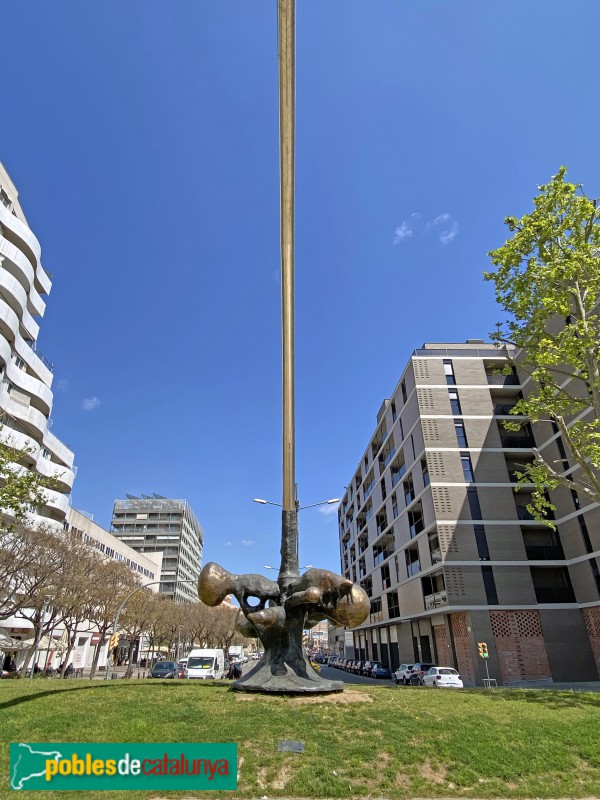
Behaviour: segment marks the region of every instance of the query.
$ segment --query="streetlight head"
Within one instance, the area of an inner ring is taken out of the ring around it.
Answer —
[[[253,502],[261,504],[267,504],[267,501],[263,499],[259,498],[255,498],[254,497]]]
[[[333,498],[328,500],[325,502],[328,504],[340,503],[340,498]]]
[[[274,569],[274,567],[267,565],[263,565],[263,568],[266,569]]]

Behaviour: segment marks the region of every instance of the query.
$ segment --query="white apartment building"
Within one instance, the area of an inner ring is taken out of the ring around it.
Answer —
[[[17,448],[27,448],[28,452],[21,464],[57,481],[57,489],[45,490],[46,503],[31,514],[36,521],[63,524],[69,511],[69,497],[75,476],[73,452],[51,432],[52,421],[50,417],[53,400],[51,388],[53,377],[52,366],[38,349],[39,320],[45,312],[45,297],[51,290],[50,276],[42,266],[40,244],[30,229],[18,199],[18,191],[0,162],[0,438]]]

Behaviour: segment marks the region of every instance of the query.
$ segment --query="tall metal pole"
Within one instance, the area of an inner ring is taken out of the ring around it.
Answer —
[[[284,588],[290,579],[298,575],[298,533],[295,482],[295,424],[294,401],[294,127],[295,105],[295,0],[278,0],[279,103],[280,121],[280,170],[282,325],[283,424],[283,479],[281,565],[279,576],[280,585]]]

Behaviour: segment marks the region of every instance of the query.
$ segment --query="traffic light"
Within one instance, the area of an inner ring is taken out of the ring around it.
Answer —
[[[111,637],[109,643],[109,651],[112,651],[118,646],[120,638],[120,633],[116,632],[111,635]]]
[[[488,659],[489,655],[487,643],[483,642],[479,642],[478,645],[478,652],[479,656],[483,659]]]

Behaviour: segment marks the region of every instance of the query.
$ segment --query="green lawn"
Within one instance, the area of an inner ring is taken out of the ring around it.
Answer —
[[[519,798],[600,797],[600,695],[538,690],[459,691],[396,687],[358,686],[343,693],[344,701],[362,694],[361,702],[302,702],[290,697],[269,698],[232,693],[226,684],[177,681],[3,681],[0,685],[0,729],[2,733],[0,797],[80,799],[84,792],[8,792],[8,744],[12,741],[97,742],[237,742],[240,763],[238,792],[218,794],[239,798],[278,797],[428,797]],[[156,797],[214,797],[215,792],[127,792],[85,792],[86,800],[139,800]],[[303,740],[305,753],[277,752],[279,740]]]

